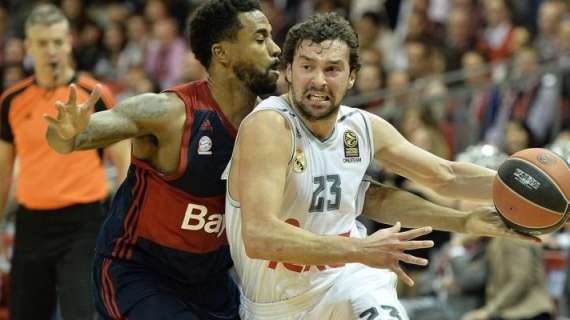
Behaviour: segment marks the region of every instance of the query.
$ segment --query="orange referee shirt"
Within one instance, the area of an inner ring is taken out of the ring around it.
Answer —
[[[69,90],[68,86],[60,86],[55,89],[47,89],[38,86],[33,76],[10,86],[0,97],[0,139],[14,145],[16,154],[19,160],[20,168],[17,178],[16,196],[19,203],[30,209],[43,210],[57,209],[76,204],[94,202],[105,198],[109,192],[102,162],[97,150],[77,151],[67,155],[60,155],[50,148],[45,137],[47,124],[42,115],[47,114],[55,117],[57,113],[55,106],[56,100],[67,101]],[[94,79],[84,74],[76,74],[71,81],[77,85],[77,101],[80,103],[86,100],[97,83]],[[114,105],[115,101],[111,93],[107,88],[103,88],[101,97],[95,106],[96,111],[104,110]]]

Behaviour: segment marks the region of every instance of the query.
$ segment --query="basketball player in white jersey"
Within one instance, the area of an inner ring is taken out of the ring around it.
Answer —
[[[399,233],[400,224],[411,227],[430,225],[438,229],[485,235],[521,236],[507,230],[492,209],[482,209],[467,213],[432,205],[409,194],[389,195],[377,189],[367,192],[368,183],[363,182],[366,170],[375,159],[391,170],[429,187],[441,194],[457,198],[490,201],[494,171],[473,165],[446,161],[410,144],[388,123],[375,115],[339,104],[348,89],[353,85],[358,67],[358,44],[355,34],[346,20],[335,14],[313,16],[290,30],[283,48],[283,57],[290,89],[285,96],[267,98],[242,123],[229,169],[226,215],[227,234],[242,293],[240,313],[242,319],[336,319],[398,320],[409,319],[397,299],[395,288],[396,274],[410,286],[414,283],[400,267],[399,262],[426,265],[427,261],[409,254],[404,251],[432,246],[433,242],[412,240],[431,231],[430,226]],[[363,208],[366,215],[375,220],[396,225],[367,237],[357,226],[356,218]]]

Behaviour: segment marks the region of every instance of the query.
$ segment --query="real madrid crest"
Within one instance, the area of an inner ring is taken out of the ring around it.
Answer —
[[[297,173],[301,173],[302,172],[306,169],[307,165],[306,159],[303,150],[299,149],[296,149],[293,161],[293,171]]]
[[[346,130],[343,135],[344,149],[344,155],[345,157],[344,162],[356,162],[360,161],[359,146],[358,135],[357,137],[356,133],[350,130]]]

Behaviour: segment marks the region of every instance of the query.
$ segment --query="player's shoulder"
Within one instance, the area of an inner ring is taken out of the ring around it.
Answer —
[[[260,134],[276,134],[290,131],[290,121],[288,121],[284,112],[278,109],[272,108],[264,108],[260,109],[257,109],[245,118],[240,126],[240,131],[251,130]]]
[[[34,77],[30,76],[11,85],[0,95],[0,104],[4,104],[27,89],[31,87],[34,83]]]

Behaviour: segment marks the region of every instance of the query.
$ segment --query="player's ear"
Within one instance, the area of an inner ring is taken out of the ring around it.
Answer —
[[[215,60],[214,59],[218,61],[223,65],[227,65],[229,62],[229,58],[227,48],[221,43],[215,43],[214,45],[213,43],[211,50],[212,56],[212,60]]]
[[[355,82],[356,78],[356,70],[352,70],[349,75],[348,84],[348,89],[351,89],[353,86]]]
[[[291,68],[292,68],[290,63],[288,63],[286,68],[285,75],[285,81],[289,84],[291,84],[291,72],[292,74]]]

